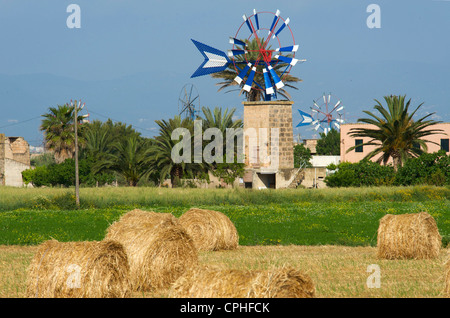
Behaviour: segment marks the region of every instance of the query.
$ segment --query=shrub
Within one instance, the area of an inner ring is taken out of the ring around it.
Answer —
[[[383,166],[377,163],[367,160],[363,160],[356,163],[343,162],[338,165],[331,165],[327,169],[336,171],[325,178],[325,183],[330,187],[350,187],[373,186],[385,186],[392,185],[395,180],[395,173],[392,166]]]
[[[310,161],[312,157],[310,149],[306,148],[303,144],[298,144],[294,146],[294,166],[295,168],[299,168],[302,166],[306,167],[310,167],[312,166],[310,162]]]
[[[66,159],[65,161],[59,164],[53,163],[46,166],[45,165],[39,166],[33,169],[27,169],[22,172],[22,176],[25,183],[26,184],[32,183],[35,187],[48,186],[60,186],[69,187],[75,185],[75,159]],[[92,186],[98,184],[103,185],[107,183],[111,183],[115,180],[115,176],[112,174],[103,172],[98,174],[92,174],[92,160],[86,159],[79,160],[79,180],[81,185]]]
[[[445,150],[433,153],[425,153],[416,158],[408,159],[402,167],[400,167],[397,173],[396,184],[399,185],[411,185],[426,184],[440,186],[447,184],[450,184],[450,156],[445,154]]]

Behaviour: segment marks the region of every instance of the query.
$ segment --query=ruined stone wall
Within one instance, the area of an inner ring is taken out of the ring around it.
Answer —
[[[21,186],[23,185],[21,172],[26,169],[30,168],[30,155],[29,144],[21,137],[7,137],[3,134],[0,134],[0,185],[15,186]]]
[[[5,178],[4,186],[22,187],[23,185],[22,172],[23,171],[30,168],[30,166],[15,160],[9,159],[7,158],[3,161],[5,161]]]

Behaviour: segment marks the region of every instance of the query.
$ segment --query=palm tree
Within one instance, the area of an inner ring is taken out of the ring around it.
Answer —
[[[148,150],[150,146],[149,141],[136,135],[131,135],[124,139],[114,143],[111,150],[102,161],[99,161],[94,164],[93,171],[95,174],[103,170],[110,171],[114,171],[123,177],[127,182],[129,186],[136,186],[139,180],[143,178],[148,178],[152,171],[148,163]]]
[[[40,128],[45,134],[46,147],[54,152],[55,160],[58,164],[69,158],[73,158],[75,150],[74,118],[74,107],[67,104],[64,105],[59,105],[56,107],[50,107],[48,113],[42,115],[43,119]],[[80,124],[78,131],[79,144],[84,144],[83,131],[83,126]],[[83,116],[78,116],[78,123],[82,124]],[[80,106],[77,110],[82,108]]]
[[[218,128],[221,132],[225,134],[227,128],[243,128],[243,123],[241,119],[234,120],[233,117],[236,110],[235,108],[231,109],[230,113],[227,108],[224,113],[220,107],[216,107],[212,110],[206,107],[202,107],[202,111],[204,116],[203,123],[203,129],[212,128]]]
[[[230,63],[229,67],[225,70],[221,72],[211,74],[212,77],[218,79],[222,79],[225,80],[216,84],[220,86],[218,91],[238,85],[234,80],[238,73],[237,73],[233,63]],[[239,86],[239,88],[229,90],[228,92],[238,90],[246,96],[247,101],[257,101],[265,99],[265,92],[259,88],[253,82],[250,92],[245,91],[242,89],[245,83],[245,78]],[[242,41],[248,44],[245,49],[248,51],[247,58],[249,60],[256,61],[261,53],[259,52],[259,48],[265,40],[261,38],[258,44],[258,39],[254,38],[250,41],[248,40]],[[299,89],[291,84],[302,81],[302,80],[289,74],[282,75],[282,80],[286,87],[294,89]],[[258,83],[261,87],[264,87],[264,83],[263,68],[265,67],[262,63],[258,63],[254,79],[254,82]],[[277,75],[281,77],[282,71],[286,68],[287,64],[280,61],[280,62],[272,66],[273,68],[277,74]],[[289,93],[283,88],[277,90],[277,93],[287,99],[291,99]],[[245,58],[241,55],[237,55],[234,60],[237,62],[245,62]],[[238,49],[244,50],[244,48],[238,46]]]
[[[378,100],[374,100],[378,103],[373,107],[382,115],[379,117],[368,111],[363,111],[373,118],[368,118],[358,119],[358,122],[370,124],[374,126],[373,128],[352,128],[350,131],[350,136],[355,137],[363,137],[372,138],[367,142],[350,148],[347,152],[352,150],[359,146],[363,146],[367,145],[376,146],[374,150],[367,154],[365,158],[369,159],[381,154],[377,161],[386,165],[391,157],[393,161],[393,166],[396,171],[409,157],[416,157],[427,151],[427,142],[435,143],[422,138],[443,131],[440,129],[426,129],[438,123],[433,120],[426,120],[435,113],[431,113],[417,120],[413,120],[413,117],[423,104],[420,104],[410,115],[409,110],[411,99],[405,103],[405,96],[399,96],[392,95],[384,97],[387,106],[387,110]]]
[[[155,120],[160,129],[160,134],[156,136],[149,150],[149,162],[153,172],[159,172],[161,184],[167,176],[170,176],[172,187],[176,187],[179,181],[184,177],[192,177],[206,172],[205,167],[202,163],[193,163],[191,159],[186,162],[176,162],[172,157],[172,149],[180,142],[176,140],[172,140],[172,132],[178,128],[186,128],[189,132],[191,138],[188,142],[192,145],[193,141],[194,123],[189,117],[182,120],[180,116],[176,116],[172,119],[167,120]]]
[[[219,129],[222,134],[223,146],[223,154],[226,155],[226,139],[227,129],[234,129],[243,128],[243,121],[240,119],[233,120],[236,109],[234,108],[229,112],[227,108],[223,113],[221,108],[215,107],[213,111],[209,108],[203,107],[202,110],[204,117],[202,120],[202,126],[204,130],[211,128],[215,128]],[[218,165],[213,164],[210,170],[215,168]],[[234,152],[236,155],[237,144],[235,146]]]
[[[104,160],[107,154],[112,151],[112,146],[114,143],[113,135],[110,128],[106,125],[101,122],[96,120],[86,125],[85,130],[83,135],[85,139],[85,144],[81,154],[85,157],[90,157],[96,162],[100,162]]]

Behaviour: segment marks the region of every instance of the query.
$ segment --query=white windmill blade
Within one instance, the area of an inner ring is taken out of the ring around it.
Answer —
[[[339,107],[336,111],[338,112],[343,110],[344,108],[344,106]]]
[[[339,118],[338,118],[335,120],[341,124],[344,123],[344,120],[343,120]]]
[[[339,124],[335,122],[334,125],[338,128],[336,129],[340,129],[340,125]]]

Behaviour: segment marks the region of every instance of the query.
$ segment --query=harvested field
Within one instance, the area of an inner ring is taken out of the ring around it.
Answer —
[[[450,248],[443,248],[437,259],[413,260],[382,260],[377,258],[377,251],[375,247],[317,246],[241,246],[234,250],[207,252],[199,252],[199,265],[211,265],[229,269],[248,270],[268,269],[273,267],[290,266],[303,271],[313,279],[316,290],[315,297],[320,298],[374,297],[379,298],[440,298],[445,296],[445,264]],[[36,246],[0,246],[0,297],[25,297],[26,270],[37,248]],[[370,264],[380,265],[381,288],[368,288],[367,281],[371,273],[366,270]],[[150,292],[133,292],[131,297],[168,297],[168,289]]]

